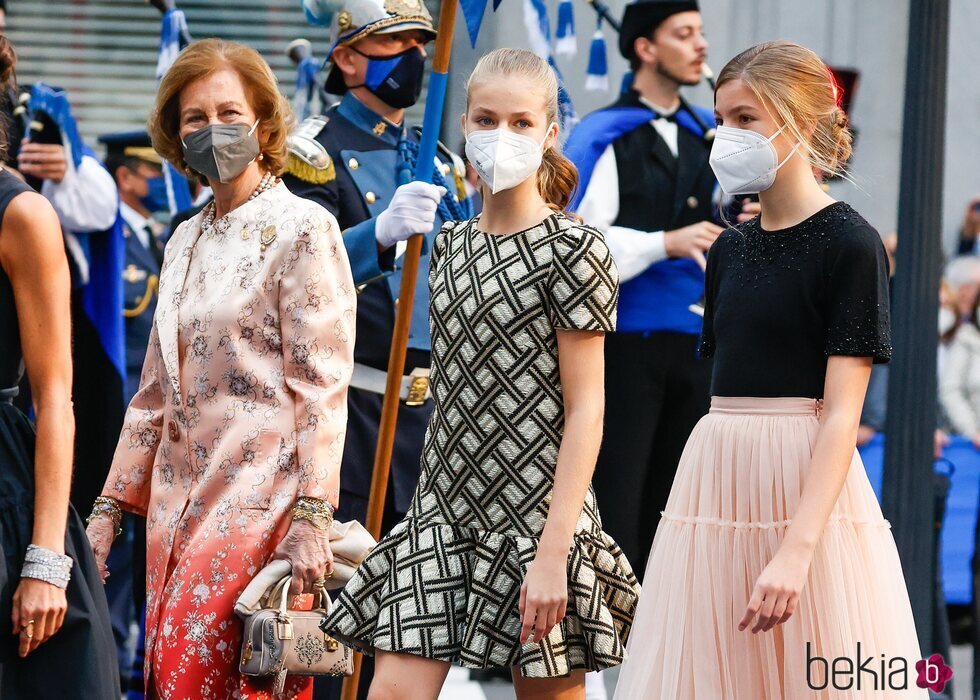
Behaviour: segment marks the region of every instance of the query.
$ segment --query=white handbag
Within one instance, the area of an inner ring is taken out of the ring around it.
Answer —
[[[334,521],[331,526],[329,538],[334,561],[333,574],[316,593],[320,599],[318,608],[310,611],[287,610],[288,590],[291,578],[291,563],[285,560],[274,560],[261,570],[243,590],[235,604],[234,611],[245,623],[239,670],[243,675],[276,677],[275,692],[281,693],[287,675],[350,675],[352,671],[352,651],[321,631],[319,625],[329,612],[331,601],[325,590],[342,588],[377,542],[357,520],[341,523]]]
[[[376,539],[358,522],[353,520],[343,523],[335,521],[331,524],[329,537],[330,545],[334,560],[333,575],[326,579],[323,586],[328,590],[340,589],[349,581],[357,567],[377,544]],[[285,560],[274,560],[261,570],[244,589],[236,602],[234,610],[237,615],[244,619],[264,608],[272,607],[268,602],[278,584],[291,574],[291,564]]]

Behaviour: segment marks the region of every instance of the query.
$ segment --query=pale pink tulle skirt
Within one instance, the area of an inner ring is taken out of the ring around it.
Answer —
[[[915,662],[920,658],[910,603],[895,543],[856,450],[844,487],[816,549],[795,616],[768,632],[737,631],[757,577],[774,555],[801,497],[819,425],[817,401],[803,398],[712,398],[710,413],[699,422],[686,445],[650,554],[639,604],[615,698],[619,700],[787,700],[875,698],[927,698],[927,691],[916,688]],[[900,667],[893,657],[907,658],[909,691],[891,691],[878,672],[877,691],[869,673],[861,675],[861,689],[835,690],[832,682],[818,690],[827,680],[819,660],[810,664],[811,676],[807,681],[807,641],[811,658],[848,657],[856,664],[873,655],[872,668],[880,671],[884,653],[886,673]],[[861,642],[861,660],[857,660],[857,642]]]

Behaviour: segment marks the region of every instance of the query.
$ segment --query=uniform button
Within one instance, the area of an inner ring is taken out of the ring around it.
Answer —
[[[177,423],[175,420],[171,419],[168,424],[168,431],[171,442],[175,442],[179,439],[180,435],[180,431]]]
[[[354,170],[358,169],[359,165],[358,161],[354,158],[350,158],[348,162],[348,165],[350,169]]]
[[[699,200],[694,196],[689,196],[686,201],[688,207],[692,209],[696,208],[699,204]]]
[[[368,204],[373,204],[376,200],[376,196],[374,192],[368,191],[365,195],[365,200],[366,200]]]

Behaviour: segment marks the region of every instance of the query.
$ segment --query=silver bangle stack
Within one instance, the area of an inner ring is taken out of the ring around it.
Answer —
[[[63,589],[67,588],[70,578],[73,561],[71,557],[31,544],[27,548],[24,564],[21,573],[21,578],[31,578],[40,580]]]

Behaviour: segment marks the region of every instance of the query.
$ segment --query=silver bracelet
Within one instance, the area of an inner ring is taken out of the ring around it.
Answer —
[[[32,578],[40,580],[63,589],[67,588],[70,578],[73,561],[71,557],[31,544],[27,548],[24,565],[21,572],[21,578]]]

